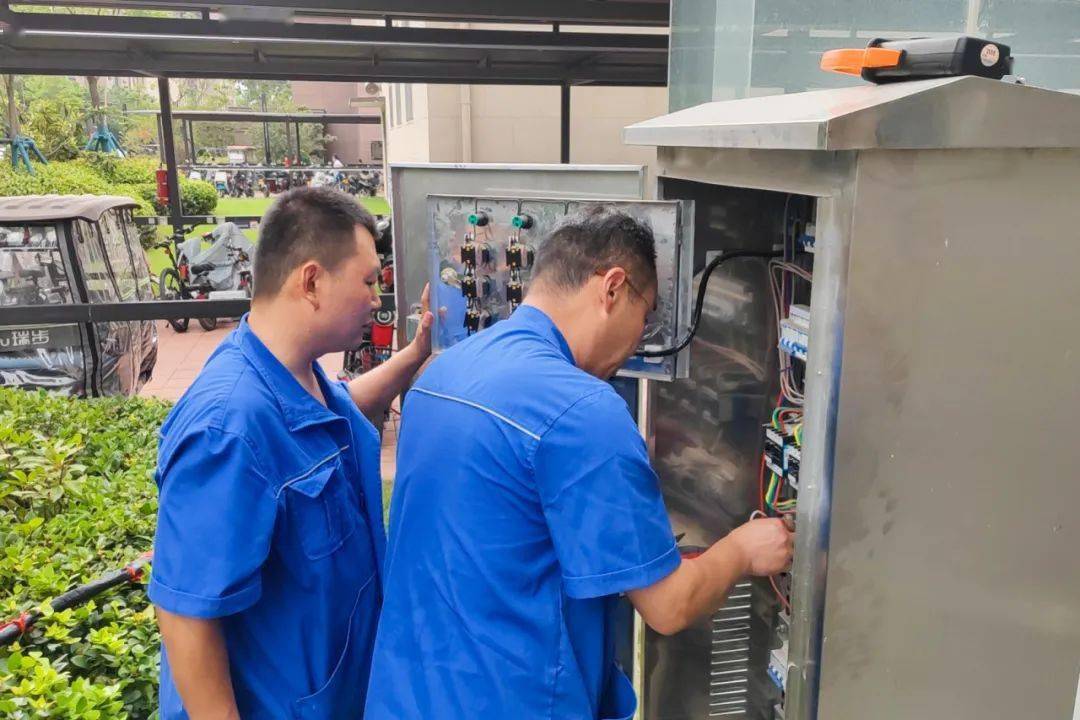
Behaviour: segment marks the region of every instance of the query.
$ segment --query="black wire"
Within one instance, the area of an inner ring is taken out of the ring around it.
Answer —
[[[636,354],[641,357],[663,357],[677,354],[688,346],[696,334],[703,310],[704,298],[710,276],[717,267],[729,260],[739,258],[768,258],[783,257],[784,251],[773,251],[767,252],[743,250],[733,250],[731,251],[723,251],[708,264],[703,271],[698,290],[692,323],[686,336],[678,343],[670,347],[657,350],[645,350]]]

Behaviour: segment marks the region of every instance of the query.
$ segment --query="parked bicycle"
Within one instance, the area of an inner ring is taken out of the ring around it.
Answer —
[[[239,292],[241,297],[251,298],[253,285],[251,255],[254,246],[234,223],[225,223],[212,231],[174,246],[170,241],[157,244],[166,252],[172,266],[164,269],[159,276],[159,297],[169,300],[211,299],[214,294],[220,296],[228,292]],[[168,321],[177,332],[185,332],[189,325],[189,318]],[[217,327],[217,318],[199,318],[199,324],[207,332]],[[210,248],[202,250],[205,241],[211,242]]]

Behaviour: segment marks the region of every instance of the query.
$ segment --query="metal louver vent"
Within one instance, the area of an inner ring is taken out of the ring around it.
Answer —
[[[712,617],[712,641],[709,676],[709,718],[746,717],[747,707],[751,619],[751,584],[747,582],[736,585],[724,606]]]

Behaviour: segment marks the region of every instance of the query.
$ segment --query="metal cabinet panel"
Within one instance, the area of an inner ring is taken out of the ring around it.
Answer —
[[[819,714],[823,720],[946,718],[967,720],[1068,718],[1074,707],[1080,651],[1080,527],[1074,509],[1080,501],[1080,446],[1069,437],[1080,396],[1077,374],[1076,309],[1079,305],[1080,205],[1061,193],[1080,186],[1080,150],[1007,151],[866,153],[860,156],[853,219],[838,410]]]
[[[397,163],[390,166],[390,201],[392,208],[395,268],[395,302],[401,316],[408,314],[410,305],[418,302],[428,275],[427,261],[429,229],[426,203],[428,194],[467,194],[492,196],[525,195],[536,197],[582,197],[613,200],[647,198],[644,167],[639,165],[483,164],[421,163]],[[407,343],[407,322],[398,321],[398,344]]]

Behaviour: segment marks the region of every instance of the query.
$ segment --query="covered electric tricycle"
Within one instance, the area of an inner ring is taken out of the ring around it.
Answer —
[[[131,214],[137,203],[126,197],[49,195],[0,198],[0,308],[109,304],[153,300],[150,271]],[[151,320],[112,322],[51,322],[43,311],[41,323],[0,326],[0,386],[44,389],[78,396],[133,395],[149,379],[157,357],[157,333]]]

